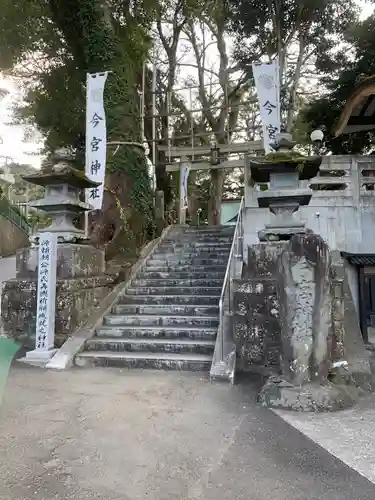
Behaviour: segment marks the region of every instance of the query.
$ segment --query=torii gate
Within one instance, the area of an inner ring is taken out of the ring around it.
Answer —
[[[231,169],[244,167],[244,159],[236,159],[220,161],[220,153],[227,154],[249,154],[250,152],[263,151],[263,142],[260,140],[246,142],[226,144],[221,144],[210,146],[184,147],[173,147],[160,145],[159,150],[165,152],[168,156],[169,162],[166,167],[167,172],[180,172],[180,184],[181,186],[183,171],[183,165],[189,162],[189,170]],[[180,189],[179,218],[179,224],[186,224],[186,208],[182,194]],[[209,156],[211,160],[195,160],[195,156]]]

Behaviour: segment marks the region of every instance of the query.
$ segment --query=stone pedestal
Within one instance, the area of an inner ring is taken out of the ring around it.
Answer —
[[[60,244],[57,250],[57,280],[56,301],[55,346],[60,347],[71,334],[89,317],[95,308],[108,294],[112,285],[113,278],[104,274],[104,252],[89,246],[80,244],[75,245]],[[37,246],[20,250],[17,254],[17,278],[4,283],[2,293],[2,310],[1,310],[4,332],[28,348],[33,348],[35,344],[36,316],[37,281],[38,257]]]

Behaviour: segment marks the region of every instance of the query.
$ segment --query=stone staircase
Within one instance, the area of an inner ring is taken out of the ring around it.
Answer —
[[[208,371],[211,365],[219,320],[219,301],[234,231],[232,227],[208,228],[180,228],[176,227],[154,252],[123,294],[119,298],[111,313],[104,317],[103,324],[94,337],[87,341],[83,352],[76,356],[75,362],[77,366],[109,366],[135,368],[172,369],[198,371]]]

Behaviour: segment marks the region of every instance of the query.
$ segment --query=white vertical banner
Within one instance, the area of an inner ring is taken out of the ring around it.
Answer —
[[[252,65],[254,79],[257,92],[260,109],[260,114],[262,122],[264,146],[266,153],[272,152],[271,144],[275,142],[276,135],[281,132],[280,88],[278,60],[271,63],[256,63]]]
[[[37,310],[36,325],[36,338],[35,351],[46,352],[54,348],[55,321],[56,285],[57,257],[57,236],[53,233],[46,232],[40,233],[39,242],[38,265]]]
[[[186,211],[188,204],[188,198],[187,200],[188,192],[188,179],[190,168],[190,164],[184,161],[180,167],[180,223],[183,224],[186,222]]]
[[[93,209],[101,209],[103,198],[106,163],[106,151],[107,143],[106,122],[103,98],[105,83],[107,78],[108,72],[87,74],[86,105],[86,151],[85,172],[87,177],[91,180],[102,183],[97,187],[86,189],[86,202],[90,204]]]

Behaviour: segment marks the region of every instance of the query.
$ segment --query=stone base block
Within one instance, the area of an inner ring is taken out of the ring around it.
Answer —
[[[296,387],[285,381],[276,377],[270,377],[258,396],[258,400],[263,406],[280,409],[304,412],[332,412],[351,407],[356,401],[360,395],[360,391],[356,387],[345,385],[336,385],[329,382],[325,385],[321,385],[317,383],[309,383],[300,387]]]
[[[105,260],[103,251],[89,245],[79,244],[59,244],[57,247],[57,278],[65,279],[94,276],[99,276],[105,273]],[[17,272],[16,277],[19,279],[36,279],[38,267],[38,247],[21,248],[17,253]]]
[[[57,279],[55,334],[55,347],[60,347],[71,334],[91,315],[94,310],[108,294],[112,286],[113,278],[105,276],[69,279]],[[36,313],[37,283],[35,279],[15,279],[4,282],[2,293],[2,305],[1,312],[3,323],[4,333],[31,350],[35,345]]]
[[[19,359],[18,361],[26,363],[35,366],[41,367],[45,367],[47,364],[56,353],[58,349],[40,350],[34,349],[34,350],[27,352],[25,357]]]

